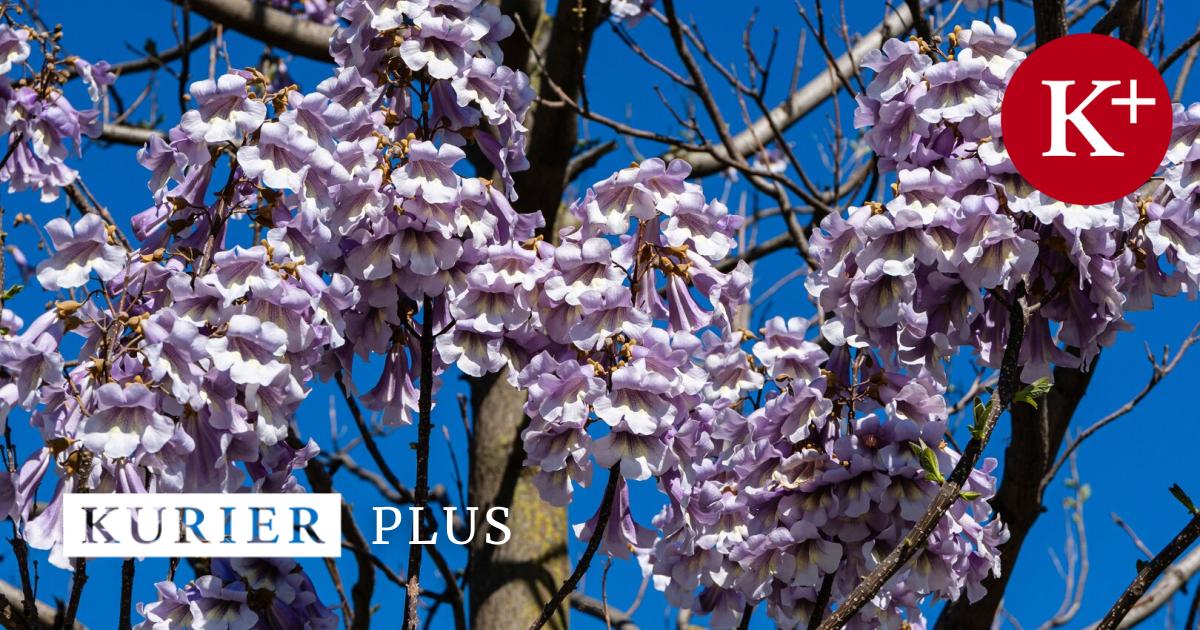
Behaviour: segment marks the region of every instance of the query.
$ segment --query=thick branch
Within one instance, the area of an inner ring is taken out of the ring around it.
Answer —
[[[157,129],[124,125],[104,124],[99,139],[107,142],[142,147],[149,141],[151,137],[156,135],[165,139],[166,133]]]
[[[330,61],[329,44],[333,34],[333,26],[316,23],[268,6],[264,3],[247,0],[189,0],[190,9],[211,20],[271,46],[302,56],[321,61]],[[171,0],[179,5],[183,0]]]
[[[1035,22],[1036,40],[1038,47],[1067,34],[1067,28],[1064,4],[1064,0],[1034,0],[1033,5]]]
[[[1131,18],[1140,12],[1141,0],[1118,0],[1098,21],[1091,32],[1097,34],[1109,34],[1115,29],[1120,28],[1125,29]]]

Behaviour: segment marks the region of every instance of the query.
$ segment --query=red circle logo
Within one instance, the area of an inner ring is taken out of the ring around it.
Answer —
[[[1001,112],[1003,142],[1018,172],[1033,186],[1054,199],[1068,203],[1094,205],[1111,202],[1136,190],[1152,176],[1166,153],[1172,127],[1171,101],[1165,83],[1153,64],[1137,49],[1111,36],[1080,34],[1059,38],[1037,49],[1016,69],[1003,97]]]

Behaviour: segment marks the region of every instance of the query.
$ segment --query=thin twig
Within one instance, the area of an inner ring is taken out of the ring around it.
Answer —
[[[1109,424],[1134,410],[1141,401],[1168,375],[1175,369],[1189,348],[1200,339],[1200,322],[1193,327],[1188,336],[1181,343],[1173,356],[1164,356],[1161,362],[1150,356],[1152,371],[1151,377],[1141,391],[1126,403],[1106,416],[1085,429],[1070,442],[1063,453],[1043,478],[1040,485],[1039,494],[1043,492],[1067,460],[1084,441]]]
[[[420,340],[421,354],[419,399],[418,404],[418,439],[416,447],[416,478],[413,507],[419,513],[423,513],[428,502],[429,492],[429,446],[432,423],[431,419],[434,339],[434,323],[433,301],[431,297],[425,296],[422,307],[423,317]],[[419,623],[420,571],[424,545],[410,544],[407,577],[406,622],[408,630],[417,630]],[[424,527],[423,521],[418,531]]]
[[[1129,537],[1136,548],[1148,559],[1153,558],[1153,554],[1133,529],[1117,514],[1113,511],[1110,515],[1115,524],[1123,530]]]
[[[135,570],[135,558],[128,558],[123,561],[121,573],[121,588],[119,618],[118,627],[122,630],[128,630],[132,627],[131,622],[132,598],[133,586]]]
[[[333,558],[325,557],[324,561],[328,573],[338,595],[343,613],[344,617],[344,625],[349,630],[353,622],[353,611],[345,592],[342,578],[336,562]]]
[[[576,588],[589,566],[603,539],[607,523],[610,517],[615,495],[621,476],[618,468],[609,470],[609,477],[597,516],[597,524],[590,536],[587,547],[572,573],[564,582],[555,594],[544,606],[537,619],[529,625],[529,630],[538,630],[544,626],[559,609],[562,603]]]
[[[603,621],[605,614],[603,604],[594,598],[578,592],[572,592],[569,598],[569,603],[572,609]],[[613,610],[608,610],[610,626],[617,630],[638,630],[637,626],[631,619],[628,614]]]
[[[1165,73],[1182,55],[1193,50],[1197,44],[1200,44],[1200,25],[1198,25],[1196,31],[1184,41],[1175,49],[1160,61],[1158,68],[1159,73]]]

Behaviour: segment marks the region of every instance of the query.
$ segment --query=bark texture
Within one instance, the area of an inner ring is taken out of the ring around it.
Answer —
[[[524,395],[508,384],[502,374],[472,381],[472,409],[475,422],[469,495],[468,504],[479,507],[480,515],[497,506],[511,507],[507,524],[514,534],[507,544],[499,546],[485,545],[482,536],[476,536],[472,544],[471,566],[467,573],[472,627],[481,630],[524,629],[540,613],[543,603],[549,600],[570,571],[566,548],[567,517],[565,509],[552,506],[542,501],[531,481],[532,472],[521,464],[525,455],[519,438],[525,424],[523,411]],[[566,605],[545,627],[560,630],[567,628]]]

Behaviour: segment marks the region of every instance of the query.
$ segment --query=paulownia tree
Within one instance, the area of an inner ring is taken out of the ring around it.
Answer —
[[[1018,1],[863,3],[883,20],[855,35],[843,5],[764,6],[765,15],[797,11],[824,63],[804,82],[802,43],[793,68],[780,61],[785,43],[748,24],[741,59],[722,59],[677,2],[482,0],[176,0],[173,44],[114,66],[73,56],[71,34],[45,24],[42,6],[21,0],[0,12],[0,104],[9,260],[51,297],[38,309],[7,275],[0,342],[0,406],[7,421],[0,488],[19,582],[0,589],[0,619],[6,627],[75,626],[81,609],[112,611],[103,623],[150,628],[566,627],[568,606],[613,626],[632,627],[630,613],[576,591],[614,560],[635,563],[687,626],[696,614],[714,627],[902,628],[925,627],[932,603],[946,600],[937,627],[991,628],[1024,540],[1043,510],[1043,494],[1086,438],[1135,407],[1180,361],[1197,332],[1153,363],[1153,378],[1129,404],[1067,440],[1068,427],[1105,347],[1119,343],[1130,312],[1195,295],[1200,277],[1200,106],[1176,105],[1171,146],[1157,175],[1132,195],[1097,207],[1063,204],[1033,189],[1017,174],[1003,146],[1000,102],[1010,76],[1032,48],[1084,24],[1148,51],[1164,71],[1182,60],[1179,93],[1195,59],[1200,32],[1168,51],[1163,3],[1033,1],[1030,15]],[[511,540],[500,546],[474,535],[462,566],[440,545],[411,545],[403,564],[381,559],[348,501],[341,516],[348,561],[304,564],[288,559],[172,559],[153,593],[136,588],[139,561],[122,562],[119,603],[88,601],[89,561],[62,555],[62,496],[82,492],[330,492],[350,476],[388,505],[421,508],[420,533],[475,531],[474,509],[507,508]],[[661,78],[666,132],[591,107],[587,72],[597,29],[605,29]],[[1144,565],[1098,627],[1126,627],[1154,613],[1200,568],[1198,552],[1179,558],[1200,533],[1199,515]],[[83,182],[90,142],[137,146],[126,157],[148,185],[145,211],[113,215]],[[1077,473],[1067,598],[1050,627],[1073,622],[1088,572],[1081,507],[1088,494]],[[753,276],[782,258],[800,265],[765,293],[801,280],[813,309],[766,313]],[[326,387],[356,434],[347,445],[313,439],[324,420],[311,402]],[[822,173],[793,131],[814,111],[831,119]],[[464,430],[449,452],[467,479],[434,479],[437,436],[460,419]],[[1012,426],[999,477],[989,441],[1000,422]],[[597,178],[592,167],[620,151],[637,161]],[[268,47],[257,60],[230,54],[240,37]],[[59,580],[68,583],[56,608],[38,594]],[[290,71],[296,56],[321,63],[313,77]],[[778,74],[791,75],[782,102],[772,100]],[[462,376],[470,392],[455,402],[449,382]],[[157,103],[177,85],[179,112]],[[136,100],[127,100],[143,72],[154,73]],[[569,535],[584,544],[573,564],[566,550]]]

